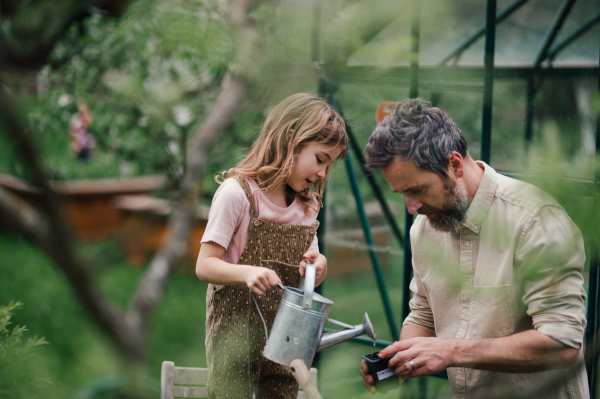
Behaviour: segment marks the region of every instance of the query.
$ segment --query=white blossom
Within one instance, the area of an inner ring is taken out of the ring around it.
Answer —
[[[57,102],[58,106],[60,107],[64,107],[68,105],[72,102],[72,96],[68,94],[64,94],[60,96]]]
[[[175,121],[177,125],[183,127],[188,125],[193,119],[193,113],[187,106],[179,105],[173,108],[173,112]]]

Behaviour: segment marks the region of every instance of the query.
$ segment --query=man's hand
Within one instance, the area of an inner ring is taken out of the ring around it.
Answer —
[[[397,352],[401,349],[400,344],[405,342],[416,341],[422,341],[426,346],[429,342],[433,342],[438,340],[433,333],[421,327],[412,325],[406,325],[402,327],[400,334],[400,341],[393,344],[384,349],[380,353],[380,358],[389,356]],[[373,377],[369,375],[366,361],[362,358],[361,369],[360,373],[364,380],[364,386],[372,393],[378,392],[377,391]],[[393,363],[391,358],[389,365],[399,376],[400,383],[407,379],[418,375],[413,374],[409,375],[403,374],[399,374],[401,370],[396,371],[401,365],[398,363]],[[412,368],[408,362],[407,366],[412,372]],[[415,372],[418,370],[416,367]]]
[[[361,364],[361,368],[360,373],[364,380],[364,386],[373,394],[377,392],[377,390],[374,384],[375,383],[374,379],[369,373],[368,367],[366,361],[362,358]]]
[[[308,263],[314,264],[316,271],[315,286],[318,286],[324,279],[327,273],[327,260],[325,256],[317,252],[310,251],[303,254],[303,259],[300,263],[299,272],[302,277],[306,276],[305,275],[306,265]]]
[[[396,353],[396,355],[390,359],[389,366],[395,373],[405,379],[434,374],[442,371],[452,365],[454,349],[454,341],[445,339],[426,337],[420,337],[416,338],[411,338],[396,342],[382,350],[379,354],[380,359]]]
[[[398,385],[394,385],[392,381],[392,376],[385,379],[382,386],[378,388],[375,384],[374,378],[370,375],[366,361],[362,358],[360,373],[364,380],[364,385],[373,395],[377,392],[386,393],[392,389],[397,389]],[[399,376],[398,379],[399,384],[400,384],[406,380],[403,377]],[[385,384],[388,382],[392,384]]]
[[[278,283],[281,284],[281,280],[275,271],[264,267],[250,266],[247,271],[246,278],[246,283],[249,289],[255,294],[260,296],[265,294],[267,290],[276,287]]]

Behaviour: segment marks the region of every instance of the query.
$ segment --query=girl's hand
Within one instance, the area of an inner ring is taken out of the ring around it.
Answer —
[[[265,294],[267,290],[271,289],[277,286],[278,283],[281,284],[281,280],[275,271],[264,267],[250,266],[246,276],[246,283],[249,289],[257,295],[261,296]]]
[[[299,271],[301,276],[304,277],[307,263],[311,263],[315,265],[316,273],[315,286],[318,286],[324,279],[327,273],[327,260],[325,256],[317,252],[308,251],[303,255],[303,259],[300,263]]]

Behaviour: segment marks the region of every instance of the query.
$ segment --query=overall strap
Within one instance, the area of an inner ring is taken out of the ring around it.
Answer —
[[[254,198],[252,194],[252,192],[244,176],[240,175],[233,176],[233,178],[237,180],[240,185],[243,189],[246,194],[248,200],[250,204],[250,215],[252,219],[256,219],[258,215],[257,212]]]

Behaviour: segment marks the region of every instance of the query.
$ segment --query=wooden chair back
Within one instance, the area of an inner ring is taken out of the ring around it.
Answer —
[[[161,399],[190,398],[208,398],[208,393],[206,385],[208,378],[208,368],[176,367],[172,361],[165,361],[162,363],[161,376]],[[310,368],[309,373],[311,378],[316,384],[318,374],[316,368]],[[298,399],[306,399],[305,393],[300,389]]]

